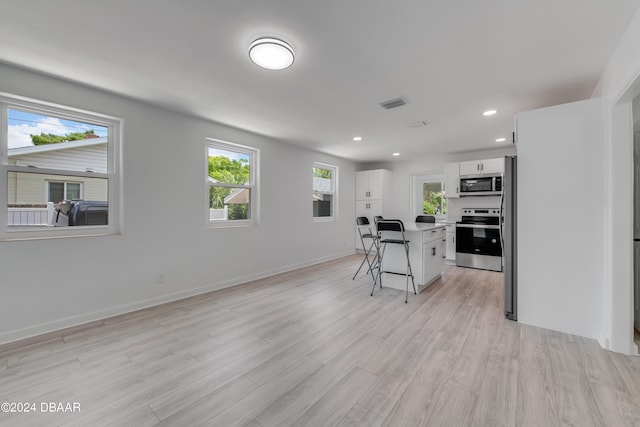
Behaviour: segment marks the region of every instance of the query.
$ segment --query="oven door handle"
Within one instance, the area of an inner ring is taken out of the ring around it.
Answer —
[[[471,228],[490,229],[494,229],[498,230],[500,229],[500,225],[496,225],[476,224],[456,224],[457,229],[458,228]]]

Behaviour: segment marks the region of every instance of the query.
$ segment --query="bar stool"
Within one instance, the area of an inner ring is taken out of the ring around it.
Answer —
[[[374,276],[374,283],[371,294],[372,297],[378,279],[380,287],[382,289],[382,273],[405,275],[406,277],[405,303],[408,303],[408,288],[409,278],[411,278],[414,294],[417,294],[409,256],[409,245],[410,241],[406,240],[404,224],[401,220],[393,219],[395,220],[378,220],[377,224],[379,254],[378,255],[378,270],[377,281]],[[406,256],[407,266],[406,273],[401,273],[382,270],[382,263],[386,249],[387,244],[398,245],[402,245]],[[400,233],[402,239],[394,238],[385,238],[385,232],[391,232]]]
[[[356,222],[358,231],[364,252],[364,257],[359,267],[351,280],[354,280],[357,275],[360,271],[366,261],[369,267],[367,273],[367,274],[371,273],[375,283],[375,277],[373,274],[374,265],[376,264],[379,253],[378,240],[378,235],[373,233],[370,226],[370,223],[367,217],[357,217]],[[376,253],[372,263],[369,259],[369,256],[374,247],[376,248]],[[372,239],[368,249],[364,239]],[[366,227],[365,233],[362,232],[362,227]]]
[[[431,215],[418,215],[415,220],[416,223],[434,223],[437,221],[436,220],[435,216]]]

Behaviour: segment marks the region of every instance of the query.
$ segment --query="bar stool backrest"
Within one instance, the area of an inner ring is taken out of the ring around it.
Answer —
[[[357,217],[356,222],[357,222],[357,226],[361,226],[370,225],[370,223],[367,217]]]
[[[377,228],[378,232],[385,231],[391,231],[400,232],[404,233],[405,229],[402,221],[400,220],[379,220],[377,223]]]
[[[415,220],[416,223],[435,223],[435,216],[431,215],[418,215]]]

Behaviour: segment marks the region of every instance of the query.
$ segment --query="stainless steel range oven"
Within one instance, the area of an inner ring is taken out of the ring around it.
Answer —
[[[502,252],[500,234],[500,209],[474,209],[468,208],[463,210],[463,214],[460,221],[456,223],[456,265],[460,266],[497,271],[502,271]]]

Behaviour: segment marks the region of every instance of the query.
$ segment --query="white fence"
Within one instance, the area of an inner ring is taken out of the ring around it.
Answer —
[[[210,209],[210,213],[209,218],[210,221],[217,220],[227,220],[228,218],[228,207],[226,204],[223,209]]]
[[[8,208],[8,218],[7,225],[14,226],[22,226],[26,225],[37,226],[45,226],[50,224],[54,213],[54,203],[48,203],[46,208]]]

